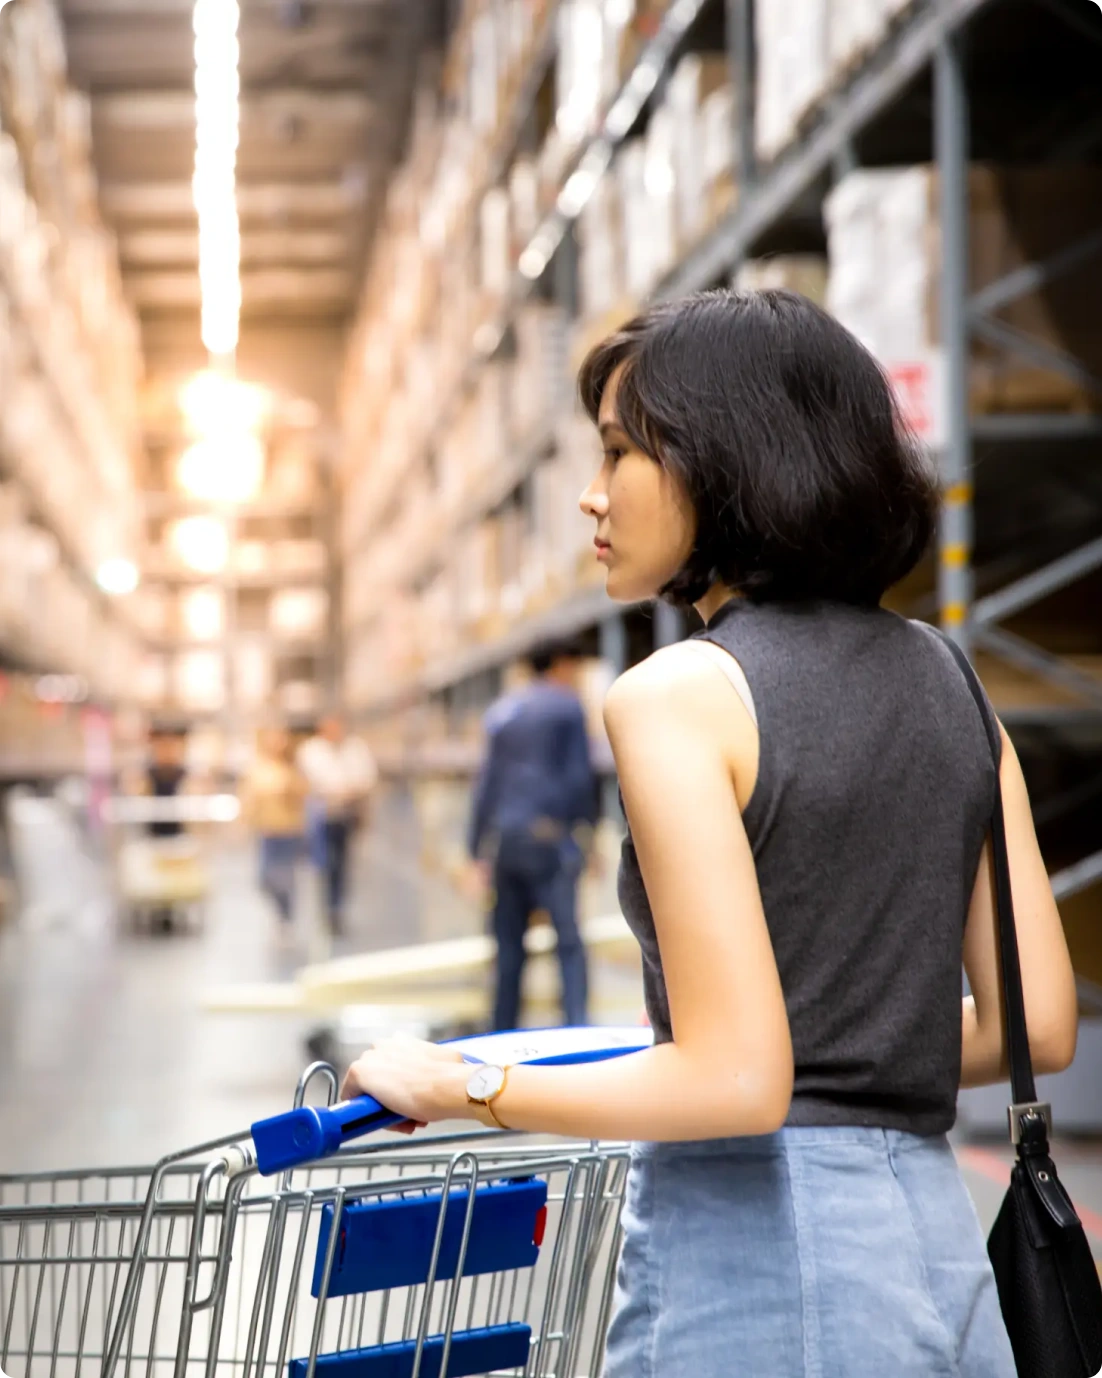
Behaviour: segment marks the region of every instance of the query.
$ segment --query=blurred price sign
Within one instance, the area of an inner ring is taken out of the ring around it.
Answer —
[[[887,361],[885,367],[896,393],[903,417],[910,429],[930,448],[939,449],[945,444],[944,360],[940,351],[931,350],[921,356],[909,359]]]

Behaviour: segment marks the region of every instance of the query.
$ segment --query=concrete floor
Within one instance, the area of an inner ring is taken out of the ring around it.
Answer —
[[[272,914],[254,884],[252,855],[238,845],[213,855],[214,894],[202,932],[138,936],[119,931],[106,875],[59,808],[45,801],[24,810],[14,840],[24,907],[0,935],[0,1173],[141,1162],[234,1130],[288,1106],[303,1061],[308,1024],[301,1017],[212,1014],[201,1009],[203,993],[218,984],[285,979],[319,940],[308,886],[304,886],[297,953],[280,947]],[[349,949],[362,950],[457,936],[477,930],[479,920],[447,884],[419,870],[416,823],[407,799],[393,800],[368,843],[357,855]],[[1057,1161],[1102,1260],[1102,1144],[1076,1141],[1060,1144]],[[1003,1193],[1011,1154],[1001,1143],[958,1145],[961,1162],[984,1224],[990,1224]],[[601,972],[594,985],[612,992],[611,1006],[621,1009],[632,978]]]

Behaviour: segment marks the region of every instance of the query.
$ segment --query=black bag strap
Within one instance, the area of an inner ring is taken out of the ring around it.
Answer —
[[[990,828],[995,885],[998,934],[1007,1025],[1007,1035],[1012,1096],[1015,1107],[1036,1104],[1036,1091],[1029,1045],[1011,887],[1001,786],[997,780],[1002,753],[999,727],[976,672],[962,649],[948,637],[939,633],[958,663],[980,712],[996,768],[996,788]]]

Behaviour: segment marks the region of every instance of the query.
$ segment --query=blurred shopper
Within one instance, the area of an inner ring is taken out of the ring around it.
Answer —
[[[175,799],[184,791],[187,778],[187,769],[185,763],[187,734],[177,729],[154,728],[150,736],[150,754],[141,791],[158,799]],[[149,835],[160,838],[179,837],[184,831],[183,824],[178,819],[166,818],[156,820],[148,824]]]
[[[284,939],[290,935],[293,917],[297,866],[303,852],[306,829],[307,782],[295,763],[293,747],[289,734],[280,729],[267,729],[258,734],[256,754],[244,780],[241,792],[242,818],[256,835],[259,843],[259,876],[261,888],[276,907]]]
[[[154,726],[150,734],[148,762],[138,781],[138,792],[158,800],[173,801],[187,791],[188,773],[186,764],[187,736],[185,731],[176,727]],[[173,817],[170,805],[163,816],[146,824],[147,835],[159,842],[168,842],[171,851],[173,842],[184,837],[187,828],[179,818]],[[154,904],[149,911],[150,926],[156,932],[169,932],[173,926],[173,905]]]
[[[610,597],[632,603],[659,595],[696,608],[705,628],[627,671],[610,690],[604,709],[629,825],[618,886],[624,914],[640,941],[654,1048],[619,1061],[572,1067],[480,1068],[477,1082],[447,1049],[406,1041],[368,1050],[348,1075],[345,1093],[366,1092],[415,1123],[465,1117],[548,1134],[635,1140],[623,1215],[623,1248],[603,1378],[744,1373],[782,1378],[1012,1378],[1016,1370],[983,1237],[948,1141],[960,1087],[1005,1080],[1007,1061],[988,828],[1001,784],[1033,1065],[1042,1074],[1067,1067],[1077,1044],[1075,981],[1015,750],[1004,731],[997,763],[966,678],[935,631],[880,608],[884,592],[918,564],[937,521],[937,471],[903,432],[889,385],[873,357],[832,318],[796,294],[713,292],[654,309],[597,346],[581,368],[581,398],[603,437],[604,461],[583,496]],[[973,993],[961,1002],[962,961]]]
[[[486,716],[487,750],[474,795],[468,845],[476,866],[489,837],[497,842],[492,868],[494,934],[497,942],[496,987],[492,1019],[495,1030],[516,1028],[519,1021],[525,933],[531,913],[544,910],[555,929],[561,973],[563,1014],[568,1026],[587,1022],[587,960],[577,923],[577,888],[584,853],[575,835],[580,826],[591,830],[596,818],[597,784],[591,763],[585,719],[575,683],[581,654],[575,645],[565,643],[540,646],[528,657],[534,678],[528,686],[499,700]]]
[[[299,747],[298,763],[311,788],[311,853],[324,878],[326,911],[331,934],[337,935],[343,932],[347,891],[348,850],[355,831],[367,821],[371,797],[377,783],[378,773],[373,756],[363,739],[348,734],[341,718],[331,715],[322,720],[317,733]]]

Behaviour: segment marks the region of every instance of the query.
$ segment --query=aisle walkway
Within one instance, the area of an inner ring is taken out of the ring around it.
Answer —
[[[140,1161],[236,1128],[287,1106],[304,1060],[309,1021],[293,1016],[210,1015],[199,1008],[203,993],[218,984],[286,980],[300,961],[318,950],[309,875],[304,877],[298,941],[292,950],[281,949],[268,905],[255,886],[252,851],[238,846],[213,856],[214,896],[202,932],[135,935],[119,931],[104,868],[90,857],[64,812],[47,800],[23,808],[16,840],[24,902],[23,916],[0,932],[0,1171]],[[365,949],[454,936],[470,930],[471,917],[447,887],[390,858],[409,830],[400,806],[388,815],[386,839],[355,860],[355,897],[346,948]]]

